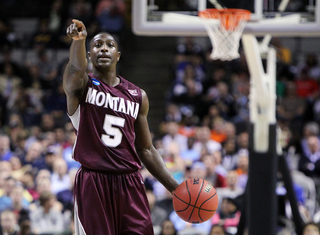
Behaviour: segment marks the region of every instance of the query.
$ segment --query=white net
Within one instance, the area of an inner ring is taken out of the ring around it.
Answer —
[[[221,12],[217,11],[213,13],[209,13],[203,12],[202,16],[200,15],[203,21],[205,27],[207,31],[213,47],[210,57],[214,60],[218,59],[224,61],[229,61],[240,57],[238,50],[240,39],[245,26],[248,19],[248,14],[239,14],[231,12]],[[212,19],[218,19],[220,22],[220,24],[211,24]]]

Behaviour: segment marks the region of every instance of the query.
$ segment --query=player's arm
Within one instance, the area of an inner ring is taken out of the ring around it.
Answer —
[[[71,116],[75,112],[80,102],[80,98],[82,94],[88,79],[86,72],[87,66],[86,52],[85,41],[87,34],[86,28],[82,22],[78,20],[73,20],[73,22],[67,29],[67,35],[73,39],[72,43],[70,48],[69,61],[64,72],[63,79],[63,85],[67,98],[67,106],[68,112]]]
[[[147,117],[149,109],[149,103],[148,98],[146,93],[142,89],[142,105],[139,114],[135,123],[136,139],[135,143],[137,152],[142,162],[151,174],[162,184],[163,184],[166,189],[172,193],[176,188],[179,184],[170,173],[167,168],[161,156],[152,144],[152,140],[147,120]]]

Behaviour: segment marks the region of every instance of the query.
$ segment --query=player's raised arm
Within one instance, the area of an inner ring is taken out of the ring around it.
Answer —
[[[74,19],[72,24],[67,28],[67,35],[73,39],[70,49],[69,61],[64,72],[63,79],[63,86],[67,97],[68,113],[72,115],[77,108],[79,103],[79,99],[86,84],[88,79],[86,72],[87,66],[85,40],[87,36],[87,32],[84,24],[80,21]]]
[[[149,129],[147,118],[149,107],[149,102],[146,94],[142,89],[142,104],[140,112],[135,122],[135,126],[136,138],[135,144],[137,152],[142,162],[151,174],[162,184],[163,184],[166,189],[172,193],[176,188],[179,184],[170,173],[167,168],[161,156],[155,148],[152,143],[151,135]]]

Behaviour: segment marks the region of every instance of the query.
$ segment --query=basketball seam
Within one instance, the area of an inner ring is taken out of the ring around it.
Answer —
[[[188,187],[187,181],[184,183],[186,183],[186,187],[189,195],[189,202],[188,203],[179,198],[175,193],[174,196],[181,201],[187,204],[188,206],[184,209],[176,212],[182,212],[188,209],[190,205],[191,206],[193,206],[189,203],[191,202],[191,197]]]
[[[189,206],[191,206],[197,209],[209,212],[213,212],[217,210],[210,210],[195,206],[196,205],[192,205],[189,203],[180,198],[175,194],[173,195],[182,202]],[[187,208],[182,210],[176,211],[177,212],[181,212],[185,211],[188,207]],[[216,194],[212,196],[208,199],[206,201],[210,199],[216,195]],[[203,204],[202,202],[201,206]]]
[[[199,218],[203,221],[205,221],[201,218],[200,214],[200,210],[208,211],[212,211],[212,212],[217,210],[206,210],[201,208],[202,205],[206,202],[212,198],[216,196],[217,193],[215,193],[215,194],[206,200],[200,205],[198,213]]]
[[[173,196],[176,196],[177,200],[178,198],[179,200],[189,206],[187,207],[187,208],[182,210],[178,211],[175,212],[181,212],[185,211],[190,206],[191,206],[197,209],[209,212],[213,212],[217,210],[210,210],[195,206],[196,205],[192,205],[187,202],[184,201],[180,198],[175,195]]]
[[[202,181],[201,187],[199,191],[199,193],[195,202],[194,205],[196,205],[201,193],[203,187],[204,181]],[[188,221],[189,223],[189,219],[190,220],[195,208],[194,206],[193,209],[190,214]]]

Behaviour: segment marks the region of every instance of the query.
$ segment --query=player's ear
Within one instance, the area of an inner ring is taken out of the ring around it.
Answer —
[[[91,60],[90,52],[89,51],[87,52],[89,60]]]
[[[118,51],[117,61],[121,60],[120,59],[121,53],[122,52]]]

